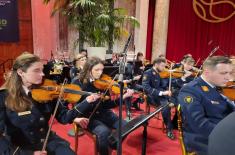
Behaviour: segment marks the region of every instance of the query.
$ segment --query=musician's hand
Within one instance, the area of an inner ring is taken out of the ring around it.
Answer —
[[[127,89],[127,92],[123,95],[123,99],[128,98],[126,97],[131,97],[133,95],[134,91],[133,89]]]
[[[134,79],[135,80],[139,80],[141,77],[141,75],[137,75],[139,76],[135,76]]]
[[[123,80],[123,83],[126,84],[131,83],[132,80]]]
[[[191,73],[193,72],[188,71],[185,71],[185,73],[183,77],[181,77],[185,79],[193,74]]]
[[[90,103],[94,102],[100,98],[100,95],[98,94],[91,94],[90,96],[86,97],[87,102]]]
[[[34,155],[47,155],[47,152],[45,151],[34,151]]]
[[[164,91],[163,90],[162,95],[167,96],[171,96],[172,94],[172,92],[170,91]]]
[[[86,129],[89,122],[89,119],[85,118],[75,118],[73,122],[77,124],[83,128]]]

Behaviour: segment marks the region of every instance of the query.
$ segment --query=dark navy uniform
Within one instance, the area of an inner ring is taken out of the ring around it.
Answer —
[[[184,138],[184,142],[186,146],[187,151],[195,151],[199,154],[206,154],[207,150],[208,141],[208,137],[211,132],[218,122],[220,121],[235,109],[234,104],[230,102],[219,93],[216,88],[210,85],[206,82],[200,77],[185,85],[182,89],[179,94],[178,99],[180,105],[181,105],[182,109]]]
[[[98,145],[99,153],[103,155],[108,155],[109,153],[109,145],[108,138],[110,135],[112,131],[112,129],[117,129],[118,127],[118,123],[119,117],[110,109],[116,107],[119,103],[119,99],[116,100],[112,101],[111,100],[103,101],[102,102],[96,112],[90,120],[88,126],[88,130],[94,134],[97,135],[98,141]],[[81,82],[77,79],[75,79],[71,82],[73,83],[81,86],[82,90],[96,93],[101,91],[99,90],[93,86],[92,82],[89,81],[85,84],[81,84]],[[97,101],[92,104],[92,108],[88,109],[82,113],[84,117],[89,117],[99,101]],[[122,124],[123,125],[127,124],[126,123],[123,119]],[[115,147],[117,146],[112,146]]]
[[[48,129],[48,122],[54,110],[56,103],[53,102],[49,103],[38,103],[35,101],[33,101],[32,109],[22,112],[18,112],[12,111],[5,106],[5,101],[7,93],[4,89],[0,93],[0,155],[12,155],[14,151],[16,155],[31,155],[35,151],[41,151]],[[79,117],[85,110],[91,106],[85,99],[84,101],[75,106],[74,109],[69,110],[62,104],[60,104],[56,115],[56,119],[62,124],[71,123],[73,122],[74,118]],[[52,131],[51,131],[47,145],[46,149],[48,154],[65,155],[74,155],[75,153],[69,148],[69,143],[58,136]]]
[[[165,86],[166,88],[166,83],[164,79],[161,78],[158,72],[157,72],[152,68],[144,72],[142,83],[143,88],[145,92],[148,97],[148,103],[155,104],[155,105],[159,104],[164,105],[162,104],[167,104],[168,100],[168,97],[162,96],[160,96],[160,92],[162,91],[166,91]],[[173,129],[172,123],[171,120],[171,111],[170,113],[171,108],[170,107],[166,107],[168,108],[163,109],[162,114],[164,122],[167,126],[167,128],[169,131]]]

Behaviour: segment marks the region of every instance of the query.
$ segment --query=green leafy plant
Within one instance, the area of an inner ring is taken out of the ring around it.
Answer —
[[[90,46],[104,46],[108,45],[111,50],[113,45],[115,40],[119,40],[122,36],[126,36],[129,34],[125,28],[125,24],[130,23],[134,27],[139,26],[139,22],[135,17],[127,15],[127,11],[123,8],[114,8],[114,0],[57,0],[54,5],[55,11],[62,11],[68,17],[69,23],[79,31],[79,37],[76,41],[79,45],[81,49],[86,41]],[[44,0],[47,4],[50,0]]]

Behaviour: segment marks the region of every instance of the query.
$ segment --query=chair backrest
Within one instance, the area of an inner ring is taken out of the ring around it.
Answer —
[[[186,151],[184,142],[183,137],[183,131],[182,127],[183,125],[182,116],[181,107],[179,103],[177,108],[178,116],[178,125],[179,135],[179,139],[182,151],[182,153],[183,155],[187,155],[187,151]]]

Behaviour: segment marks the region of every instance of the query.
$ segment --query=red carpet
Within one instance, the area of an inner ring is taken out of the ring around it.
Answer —
[[[174,131],[176,138],[175,140],[171,140],[166,137],[165,133],[163,133],[161,128],[162,126],[162,121],[154,117],[150,120],[149,125],[147,129],[148,133],[147,143],[146,154],[149,155],[182,155],[181,150],[178,138],[178,132]],[[141,127],[134,131],[130,134],[128,136],[122,144],[122,154],[125,155],[137,155],[141,154],[142,142],[142,135],[143,127]],[[79,136],[78,153],[80,155],[92,155],[94,154],[93,150],[94,146],[93,142],[88,136],[84,135],[80,137]],[[70,142],[72,148],[74,148],[74,138],[67,135],[68,131],[72,128],[72,125],[65,125],[65,126],[58,123],[54,123],[53,128],[53,130],[57,132],[57,134],[64,138],[68,141]],[[134,117],[138,116],[140,113],[133,110],[132,115]],[[113,152],[113,155],[117,153]],[[142,109],[144,109],[143,106]]]

